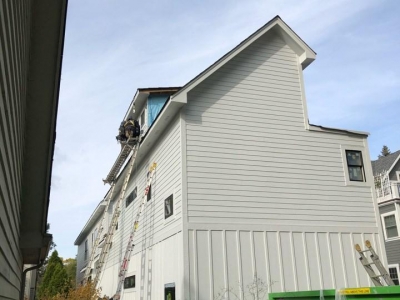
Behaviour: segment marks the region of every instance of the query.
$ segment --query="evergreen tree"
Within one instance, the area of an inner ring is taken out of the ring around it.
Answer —
[[[391,154],[391,152],[389,148],[385,145],[382,147],[381,154],[377,157],[380,158],[385,157]]]
[[[70,286],[68,276],[66,271],[63,266],[62,259],[58,256],[58,252],[55,250],[51,255],[49,260],[41,283],[38,290],[38,295],[39,299],[44,298],[48,296],[54,296],[60,293],[63,294],[67,292]]]

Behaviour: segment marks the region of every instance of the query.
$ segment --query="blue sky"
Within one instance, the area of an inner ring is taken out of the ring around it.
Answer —
[[[256,0],[240,1],[216,0],[191,1],[69,0],[57,128],[57,137],[53,171],[49,220],[52,233],[60,255],[64,257],[75,257],[77,250],[73,243],[97,204],[108,190],[108,186],[104,186],[101,179],[106,176],[120,149],[115,139],[118,127],[138,87],[178,86],[183,85],[275,16],[279,15],[303,40],[317,52],[317,58],[304,72],[309,118],[313,124],[371,132],[369,143],[371,158],[376,158],[383,144],[387,144],[393,152],[400,149],[399,129],[400,97],[400,1],[379,0],[327,1]]]

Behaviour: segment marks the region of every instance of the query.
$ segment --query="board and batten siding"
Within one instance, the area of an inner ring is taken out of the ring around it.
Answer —
[[[253,279],[255,264],[246,253],[265,253],[271,261],[271,265],[261,263],[271,274],[265,280],[273,279],[272,291],[287,291],[312,288],[326,288],[346,286],[358,286],[366,282],[366,277],[355,258],[354,242],[374,237],[378,251],[382,252],[382,243],[375,235],[379,232],[372,192],[372,182],[362,185],[346,185],[343,149],[363,149],[365,166],[369,162],[366,138],[354,135],[305,130],[305,110],[303,106],[301,72],[296,54],[291,49],[278,35],[267,33],[223,66],[188,93],[188,102],[185,108],[187,171],[187,210],[189,235],[196,243],[189,241],[190,273],[190,289],[194,288],[195,299],[212,299],[209,293],[215,293],[225,279],[225,289],[230,281],[246,283]],[[220,273],[211,283],[207,277],[214,263],[214,256],[217,264],[229,264],[224,274]],[[238,261],[236,265],[230,265],[231,260]],[[223,229],[230,232],[215,231]]]
[[[19,247],[20,215],[20,204],[22,171],[25,104],[27,84],[30,32],[30,1],[0,1],[0,8],[0,129],[0,251],[0,299],[19,299],[22,269],[22,259]]]
[[[134,166],[131,178],[127,188],[125,199],[137,187],[137,197],[127,208],[123,199],[121,214],[118,223],[118,229],[115,231],[111,249],[107,259],[100,284],[105,292],[114,293],[116,288],[119,267],[122,261],[133,224],[141,202],[141,198],[144,192],[149,168],[153,162],[157,163],[152,183],[151,192],[152,196],[150,201],[146,202],[139,220],[139,226],[133,241],[134,247],[132,257],[141,256],[147,272],[148,264],[147,252],[153,247],[166,247],[163,243],[170,243],[169,238],[176,235],[182,231],[181,212],[181,178],[181,138],[180,115],[178,114],[163,134],[159,141],[153,146],[147,156],[138,166]],[[164,200],[173,193],[173,215],[166,220],[164,216]],[[160,271],[159,266],[153,263],[152,275],[156,277]],[[118,191],[114,196],[114,203],[119,195]],[[163,274],[168,277],[167,269]],[[136,278],[137,286],[141,281]],[[113,209],[110,209],[110,220]]]

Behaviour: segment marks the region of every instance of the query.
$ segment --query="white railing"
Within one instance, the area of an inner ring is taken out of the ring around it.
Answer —
[[[378,189],[380,188],[376,188],[377,198],[378,203],[398,198],[400,198],[400,183],[398,182],[389,181],[389,184],[384,188]]]

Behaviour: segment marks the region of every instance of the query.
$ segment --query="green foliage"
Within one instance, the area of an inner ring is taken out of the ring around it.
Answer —
[[[49,261],[50,256],[48,256],[45,260],[43,264],[38,270],[38,284],[39,286],[42,282],[44,275],[45,272]],[[51,252],[54,248],[55,250],[56,245],[52,240],[51,242],[49,252]]]
[[[385,145],[382,147],[381,154],[377,157],[380,158],[385,157],[391,154],[391,152],[389,148]]]
[[[64,294],[68,293],[69,289],[71,288],[70,279],[64,267],[62,260],[58,255],[58,253],[55,249],[51,255],[46,268],[43,278],[38,290],[38,295],[39,299],[44,299],[48,297],[54,296],[58,294]]]
[[[69,258],[65,260],[64,261],[64,266],[73,288],[75,288],[76,284],[76,273],[77,263],[76,258]]]

